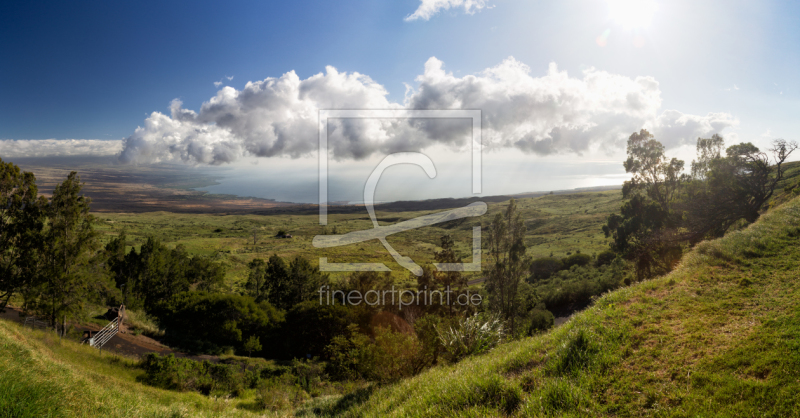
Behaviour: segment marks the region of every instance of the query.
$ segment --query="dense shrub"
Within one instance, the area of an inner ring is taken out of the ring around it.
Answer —
[[[340,379],[364,379],[382,382],[389,382],[412,376],[422,370],[426,363],[422,346],[415,335],[392,331],[388,328],[378,327],[374,330],[374,340],[359,332],[356,326],[352,325],[348,330],[349,335],[336,336],[326,350],[329,357],[328,370],[333,377]]]
[[[243,343],[250,335],[261,335],[269,332],[282,321],[284,315],[265,301],[257,303],[249,296],[201,292],[183,292],[157,305],[154,312],[165,332],[165,338],[172,343],[193,351],[219,352],[225,347],[231,347],[243,353]]]
[[[184,358],[178,358],[171,354],[163,356],[153,353],[147,353],[139,364],[146,373],[139,379],[144,383],[161,388],[182,391],[194,391],[222,396],[231,395],[237,396],[246,387],[250,387],[259,380],[258,371],[253,371],[226,364],[216,364],[206,361],[200,362]]]
[[[279,366],[275,365],[247,364],[233,361],[214,363],[207,361],[197,361],[186,358],[178,358],[171,354],[164,356],[149,352],[138,365],[146,373],[138,379],[146,384],[166,389],[182,391],[196,391],[207,395],[226,396],[239,396],[244,389],[257,389],[257,401],[265,407],[276,403],[288,393],[292,394],[291,398],[297,397],[303,399],[320,394],[326,376],[323,372],[325,365],[316,361],[306,360],[294,360],[291,365]],[[270,395],[269,391],[276,392]]]
[[[338,335],[332,338],[331,342],[325,349],[325,353],[328,359],[328,366],[327,370],[331,377],[338,380],[354,380],[359,378],[368,371],[371,366],[370,340],[367,336],[359,332],[357,325],[351,324],[344,335]]]
[[[554,323],[554,315],[550,311],[543,309],[535,309],[531,311],[528,329],[528,335],[532,335],[539,332],[544,331],[553,327]]]
[[[533,280],[539,280],[546,279],[563,268],[563,264],[561,260],[553,257],[536,258],[531,264],[530,270]]]
[[[591,255],[578,253],[573,255],[572,255],[561,260],[563,264],[563,269],[569,269],[573,266],[586,266],[590,264],[592,260]]]
[[[346,334],[348,325],[357,321],[358,310],[351,307],[347,307],[340,304],[336,305],[321,304],[317,301],[308,301],[296,305],[286,313],[286,319],[281,328],[280,334],[284,337],[279,352],[269,353],[274,356],[285,358],[296,358],[317,357],[325,355],[325,347],[329,345],[335,336]]]
[[[550,311],[565,314],[588,305],[593,297],[622,286],[626,276],[624,261],[616,260],[610,265],[597,268],[589,266],[574,266],[568,270],[560,271],[547,280],[536,284],[536,291],[540,296],[542,301]]]
[[[595,262],[595,266],[598,267],[611,264],[616,258],[616,253],[610,250],[606,250],[598,254]]]

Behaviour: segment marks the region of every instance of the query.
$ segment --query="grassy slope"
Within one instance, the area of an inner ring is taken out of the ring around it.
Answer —
[[[800,416],[800,226],[800,199],[794,199],[762,217],[756,224],[718,240],[703,243],[684,257],[680,266],[670,275],[610,293],[551,333],[502,346],[490,354],[467,360],[455,366],[436,368],[398,384],[307,408],[323,414],[342,413],[347,416],[651,416]]]
[[[22,328],[16,323],[0,320],[0,417],[92,417],[96,416],[119,417],[188,417],[263,416],[247,411],[252,407],[253,399],[231,400],[214,399],[194,393],[179,393],[146,386],[136,382],[136,377],[143,372],[134,366],[133,361],[105,353],[98,354],[97,350],[68,341],[61,342],[52,332],[34,331]]]

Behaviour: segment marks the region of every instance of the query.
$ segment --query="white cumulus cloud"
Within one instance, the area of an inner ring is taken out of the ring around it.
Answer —
[[[119,154],[124,146],[121,140],[72,139],[15,140],[9,139],[7,140],[0,140],[0,158],[48,157],[57,156],[114,156]]]
[[[487,0],[421,0],[420,4],[416,11],[405,18],[405,21],[413,21],[418,19],[427,20],[442,11],[446,10],[463,8],[467,14],[474,14],[475,12],[485,8],[492,8]]]
[[[510,57],[495,67],[487,69],[482,74],[457,77],[445,71],[442,62],[435,58],[429,59],[425,66],[425,72],[417,78],[419,87],[408,96],[406,106],[410,108],[448,108],[481,109],[483,117],[482,129],[483,143],[489,147],[514,147],[541,155],[559,152],[583,152],[593,144],[605,149],[620,146],[631,133],[643,128],[649,129],[669,148],[676,147],[702,136],[719,132],[738,123],[730,114],[712,113],[705,116],[685,115],[673,109],[658,114],[662,101],[658,82],[651,77],[631,78],[593,69],[584,70],[581,78],[571,77],[552,62],[545,76],[533,77],[526,65]]]
[[[318,113],[320,109],[478,109],[482,111],[482,140],[487,149],[513,148],[534,154],[579,153],[595,149],[620,150],[631,132],[647,127],[668,149],[691,143],[699,136],[707,136],[737,125],[738,121],[727,113],[709,113],[704,116],[685,114],[675,110],[661,110],[662,99],[658,81],[651,77],[628,77],[594,69],[585,70],[576,78],[552,63],[544,75],[533,76],[529,67],[512,57],[477,74],[458,77],[446,71],[442,62],[433,56],[425,64],[423,72],[408,89],[403,103],[389,102],[385,88],[364,74],[340,72],[329,66],[325,72],[301,80],[293,70],[280,77],[247,83],[242,90],[224,86],[197,111],[184,109],[180,101],[174,99],[169,116],[155,111],[125,141],[119,160],[128,163],[145,163],[174,160],[195,164],[219,164],[231,162],[244,156],[270,157],[277,156],[301,157],[316,152],[318,140]],[[458,147],[466,145],[470,125],[457,120],[330,119],[328,125],[329,147],[338,160],[360,160],[377,153],[421,150],[437,144]]]

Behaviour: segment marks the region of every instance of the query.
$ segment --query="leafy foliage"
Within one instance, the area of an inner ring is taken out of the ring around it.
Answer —
[[[313,299],[317,294],[318,289],[329,282],[327,275],[322,274],[303,257],[297,257],[287,264],[283,258],[274,253],[266,263],[261,259],[255,259],[248,264],[250,271],[246,286],[246,292],[258,301],[266,300],[280,309],[287,310],[298,303]]]
[[[42,198],[37,198],[38,191],[34,174],[29,172],[22,172],[19,167],[12,163],[5,163],[0,158],[0,312],[2,312],[9,299],[17,293],[35,283],[39,274],[39,258],[42,252],[42,231],[44,227],[46,201]]]
[[[484,316],[476,314],[459,321],[455,324],[445,329],[437,330],[442,346],[446,351],[450,360],[456,362],[468,356],[484,353],[490,350],[502,341],[505,334],[504,325],[497,315],[488,315]]]
[[[156,305],[153,311],[160,324],[165,330],[167,340],[191,350],[200,351],[219,351],[224,347],[231,347],[245,352],[244,344],[246,340],[243,336],[263,335],[269,332],[283,320],[283,314],[266,302],[257,303],[250,297],[241,295],[200,292],[182,292]]]
[[[515,331],[516,314],[518,310],[520,284],[525,274],[529,269],[531,260],[526,255],[526,247],[524,241],[525,225],[517,209],[516,201],[511,198],[504,214],[498,213],[489,227],[489,235],[488,239],[489,253],[493,263],[488,273],[486,288],[490,296],[490,302],[494,310],[500,313],[504,319],[509,320],[512,336]]]

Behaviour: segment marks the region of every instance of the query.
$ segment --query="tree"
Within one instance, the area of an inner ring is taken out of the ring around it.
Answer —
[[[278,356],[292,358],[305,357],[309,354],[313,356],[321,356],[325,354],[325,347],[329,345],[335,336],[346,334],[348,325],[357,322],[357,311],[341,304],[321,304],[317,301],[307,301],[294,305],[286,314],[286,318],[280,338],[284,352],[277,354]]]
[[[252,352],[255,351],[257,352],[262,350],[262,346],[260,342],[259,338],[252,334],[244,344],[244,351],[248,352],[248,357],[250,357]]]
[[[225,270],[222,265],[213,262],[207,258],[198,256],[193,256],[190,261],[187,272],[187,281],[199,291],[215,291],[224,287]]]
[[[179,293],[188,291],[192,285],[187,277],[190,261],[184,248],[180,245],[171,250],[154,237],[148,237],[147,241],[142,245],[138,255],[131,256],[131,261],[135,264],[136,276],[136,289],[131,289],[143,302],[145,309],[149,310],[153,308],[158,301],[167,299]]]
[[[517,209],[515,200],[511,199],[505,213],[498,213],[489,227],[489,254],[493,262],[487,278],[486,288],[489,293],[491,305],[502,314],[505,320],[510,321],[511,335],[515,334],[515,320],[517,309],[519,303],[518,292],[521,280],[529,268],[530,260],[525,254],[526,250],[524,240],[525,226]]]
[[[706,139],[698,138],[696,146],[697,156],[697,160],[692,161],[692,178],[696,180],[705,180],[707,174],[711,167],[712,161],[719,159],[724,148],[724,138],[718,134],[714,134],[711,138]]]
[[[640,280],[650,276],[668,271],[681,255],[680,240],[678,233],[681,217],[673,208],[680,186],[689,179],[681,173],[685,162],[673,158],[669,161],[664,154],[664,146],[659,142],[646,130],[642,129],[639,133],[634,133],[629,137],[627,150],[628,158],[623,164],[627,173],[632,174],[632,178],[623,184],[623,198],[628,199],[622,206],[620,214],[610,214],[603,229],[606,237],[614,237],[611,247],[614,251],[635,262],[637,276]]]
[[[243,349],[243,335],[262,335],[268,333],[283,320],[283,314],[266,302],[257,303],[250,297],[241,295],[189,291],[179,293],[165,300],[158,302],[151,310],[165,330],[167,339],[179,345],[194,349],[200,349],[204,347],[210,352],[226,346]]]
[[[252,260],[248,265],[249,270],[248,279],[245,286],[245,292],[259,302],[266,299],[268,295],[267,278],[267,263],[262,259],[258,258]]]
[[[289,265],[289,276],[291,291],[290,298],[287,302],[290,306],[305,301],[314,299],[318,295],[318,291],[323,285],[328,283],[328,275],[320,273],[317,267],[312,266],[310,262],[304,257],[297,256]]]
[[[446,289],[453,290],[456,299],[461,291],[467,285],[467,281],[460,270],[444,271],[437,270],[435,273],[435,278],[441,288]],[[442,250],[434,253],[434,258],[437,263],[453,264],[462,262],[461,258],[456,255],[454,248],[454,241],[450,235],[445,235],[441,237],[440,245]],[[453,307],[453,302],[448,305],[448,313],[452,315]]]
[[[267,300],[276,307],[283,310],[287,310],[293,305],[291,296],[292,292],[292,286],[290,278],[289,269],[284,259],[274,253],[269,259],[266,266],[267,280],[265,284],[266,288]]]
[[[44,234],[45,240],[43,251],[43,279],[41,285],[27,294],[26,303],[48,317],[53,324],[59,318],[66,314],[75,315],[79,314],[88,300],[114,288],[103,279],[102,272],[96,268],[102,261],[92,258],[99,247],[96,233],[93,228],[94,217],[90,213],[90,199],[81,194],[82,184],[77,172],[71,172],[65,181],[56,186],[46,210],[49,220],[48,226]]]
[[[126,254],[126,249],[128,245],[126,232],[123,229],[117,237],[113,238],[106,244],[104,257],[106,261],[106,265],[109,275],[114,281],[117,287],[121,292],[122,304],[129,308],[140,308],[141,301],[136,297],[138,272],[136,267],[138,259],[135,249],[131,248],[130,253]]]
[[[741,219],[751,223],[758,219],[762,207],[772,196],[776,187],[784,178],[785,169],[783,164],[790,154],[797,149],[797,143],[780,140],[775,140],[771,149],[773,156],[772,160],[751,143],[741,143],[727,148],[725,157],[720,156],[718,151],[707,160],[705,150],[701,150],[701,144],[714,140],[717,147],[722,147],[722,137],[717,136],[711,140],[698,139],[698,166],[707,167],[701,181],[695,181],[689,189],[689,196],[686,200],[687,226],[690,232],[689,240],[694,243],[706,238],[720,237],[735,223]]]
[[[43,243],[42,232],[44,225],[46,200],[37,197],[38,191],[33,173],[23,172],[13,163],[4,163],[0,158],[0,312],[4,311],[9,299],[15,294],[36,284],[39,274],[39,262]]]
[[[636,192],[643,192],[646,196],[659,204],[665,213],[669,213],[675,193],[686,178],[680,175],[684,165],[684,161],[673,158],[667,161],[664,151],[664,146],[658,141],[647,130],[643,129],[638,133],[633,133],[629,138],[627,146],[628,159],[623,163],[626,173],[632,174],[631,180],[624,183],[623,190],[623,195],[626,199]]]
[[[296,304],[316,297],[321,286],[328,283],[328,276],[323,274],[306,259],[298,256],[287,265],[286,261],[275,253],[266,263],[261,259],[255,259],[248,264],[250,270],[244,292],[259,301],[266,300],[280,309],[287,310]]]

